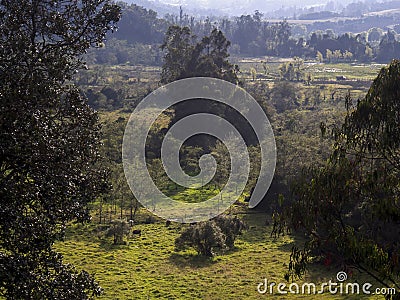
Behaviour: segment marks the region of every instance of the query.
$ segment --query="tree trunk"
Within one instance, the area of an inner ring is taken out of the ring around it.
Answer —
[[[120,218],[122,221],[123,217],[123,199],[121,196],[120,209]]]
[[[100,201],[99,212],[99,224],[103,223],[102,222],[102,210],[103,208],[102,201]]]

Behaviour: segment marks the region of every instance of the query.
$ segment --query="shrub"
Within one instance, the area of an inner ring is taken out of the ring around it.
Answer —
[[[106,233],[106,237],[114,236],[113,237],[114,241],[114,245],[124,245],[127,243],[123,240],[124,236],[128,235],[130,231],[130,227],[128,222],[125,220],[115,220],[112,222],[112,226],[108,229]]]
[[[214,221],[221,230],[222,232],[225,236],[225,242],[226,246],[230,249],[234,247],[234,243],[237,236],[241,234],[243,230],[247,229],[247,225],[240,219],[236,216],[234,218],[223,216],[219,216],[214,219]]]
[[[236,217],[232,218],[224,216],[220,216],[210,221],[197,223],[187,228],[175,241],[175,245],[176,251],[184,250],[189,247],[193,248],[201,255],[210,257],[214,255],[214,251],[216,248],[223,249],[230,249],[234,247],[234,242],[236,238],[246,227],[243,221]]]

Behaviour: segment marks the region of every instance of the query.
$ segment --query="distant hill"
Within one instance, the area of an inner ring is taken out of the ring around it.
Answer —
[[[240,15],[253,13],[256,9],[264,13],[268,13],[274,10],[291,7],[295,7],[299,8],[313,6],[324,5],[330,0],[304,0],[300,2],[296,0],[280,0],[282,1],[274,0],[153,0],[155,1],[147,0],[145,1],[160,4],[166,4],[172,6],[181,6],[188,10],[200,12],[204,12],[205,11],[210,12],[214,15]],[[346,5],[352,2],[352,0],[342,0],[336,1],[342,5]],[[134,0],[129,0],[134,2]]]
[[[354,0],[303,0],[300,2],[296,0],[199,0],[123,0],[124,2],[136,4],[155,11],[161,16],[168,14],[179,15],[179,7],[182,6],[185,12],[191,15],[198,16],[239,16],[245,14],[252,14],[256,10],[264,13],[266,17],[287,18],[291,18],[296,15],[305,15],[310,14],[310,19],[326,19],[326,17],[319,17],[313,13],[317,14],[322,11],[330,11],[334,17],[339,13],[343,17],[361,17],[361,15],[375,11],[381,11],[385,10],[396,9],[400,7],[400,0],[393,0],[385,1],[377,0],[366,0],[362,1]]]
[[[184,8],[185,12],[191,15],[198,16],[210,16],[214,15],[216,16],[223,15],[223,12],[212,8],[202,7],[190,4],[184,3],[186,1],[162,0],[122,0],[129,4],[134,4],[156,11],[160,17],[166,16],[164,15],[169,14],[179,15],[180,5]]]
[[[301,15],[297,18],[300,20],[320,20],[333,18],[341,16],[337,13],[336,13],[328,11],[322,11],[320,12],[315,12],[302,15]]]

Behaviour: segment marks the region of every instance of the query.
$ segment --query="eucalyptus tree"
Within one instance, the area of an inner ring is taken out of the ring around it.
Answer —
[[[334,146],[330,160],[321,168],[310,167],[294,185],[292,201],[276,215],[275,234],[281,234],[288,228],[305,233],[309,237],[303,249],[294,247],[287,279],[291,276],[302,276],[309,262],[318,258],[325,262],[347,270],[356,269],[366,273],[386,287],[394,287],[399,294],[400,288],[399,282],[400,274],[400,244],[398,238],[400,234],[400,123],[400,61],[395,60],[388,66],[383,68],[371,86],[367,95],[353,106],[349,96],[346,100],[348,112],[344,124],[340,127],[333,127]],[[322,134],[328,134],[327,125],[321,124]]]

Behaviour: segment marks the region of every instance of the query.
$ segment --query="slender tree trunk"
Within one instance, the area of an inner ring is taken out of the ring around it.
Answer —
[[[102,201],[100,201],[99,212],[99,224],[103,223],[102,222],[102,212],[103,208]]]
[[[122,221],[123,217],[123,197],[121,197],[120,208],[120,218]]]
[[[134,220],[133,211],[133,205],[134,201],[132,197],[130,204],[130,220],[133,221]]]

